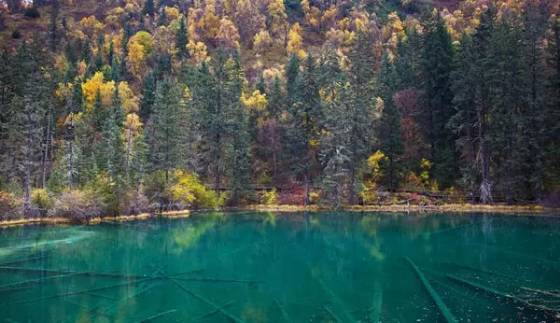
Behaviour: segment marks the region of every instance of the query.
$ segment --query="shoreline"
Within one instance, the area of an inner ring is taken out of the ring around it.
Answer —
[[[202,209],[198,210],[189,210],[191,209],[169,211],[158,213],[142,213],[135,215],[126,215],[99,217],[92,218],[86,223],[78,222],[68,218],[58,217],[20,218],[0,221],[0,229],[18,226],[35,225],[95,225],[103,223],[115,223],[147,220],[157,218],[169,218],[173,219],[188,218],[193,213],[212,211],[221,212],[241,212],[245,211],[262,212],[277,212],[281,213],[300,212],[336,211],[332,208],[322,207],[315,205],[306,206],[300,205],[261,205],[257,204],[240,207],[232,207],[215,210]],[[538,205],[499,205],[471,204],[447,204],[427,206],[395,204],[391,205],[351,205],[342,207],[337,211],[358,212],[414,213],[420,214],[445,212],[455,214],[463,214],[480,213],[509,216],[560,216],[560,208],[549,208]]]

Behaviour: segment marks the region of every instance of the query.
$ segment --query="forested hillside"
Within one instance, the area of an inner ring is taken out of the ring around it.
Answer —
[[[560,0],[479,0],[451,1],[375,0],[38,0],[32,1],[0,0],[0,216],[50,214],[83,217],[106,214],[130,214],[151,210],[267,203],[342,205],[395,201],[396,192],[428,192],[467,201],[520,203],[558,200],[560,176]]]

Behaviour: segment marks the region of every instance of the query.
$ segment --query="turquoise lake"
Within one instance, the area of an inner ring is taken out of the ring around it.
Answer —
[[[533,217],[493,215],[468,215],[328,212],[306,213],[196,213],[185,219],[165,219],[86,226],[29,226],[0,230],[0,322],[364,322],[551,322],[560,321],[560,217]]]

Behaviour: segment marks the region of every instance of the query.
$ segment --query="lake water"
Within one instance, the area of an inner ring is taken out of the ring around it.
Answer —
[[[560,218],[547,217],[421,215],[409,216],[403,214],[327,212],[323,213],[199,213],[185,219],[160,219],[127,223],[89,226],[32,226],[0,230],[0,321],[11,322],[229,322],[444,322],[448,319],[466,322],[554,322],[560,309]]]

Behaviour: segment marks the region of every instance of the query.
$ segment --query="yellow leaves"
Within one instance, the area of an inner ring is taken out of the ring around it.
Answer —
[[[166,6],[164,9],[166,15],[170,21],[174,20],[178,18],[179,18],[180,14],[179,10],[177,8],[173,7]]]
[[[140,31],[131,37],[128,44],[134,43],[137,44],[141,45],[143,49],[145,54],[148,55],[152,51],[153,45],[153,39],[151,35],[151,34],[146,31]]]
[[[309,0],[302,0],[301,2],[301,6],[305,16],[306,23],[310,26],[316,29],[319,29],[320,25],[321,17],[321,12],[319,8],[310,5]]]
[[[262,94],[259,90],[255,90],[252,94],[248,95],[246,94],[242,94],[240,98],[241,101],[248,109],[260,112],[265,110],[268,102],[266,96],[266,94]]]
[[[182,98],[184,102],[187,102],[192,100],[192,92],[188,86],[185,86],[185,87],[182,94]]]
[[[356,35],[354,31],[347,30],[343,30],[331,28],[330,30],[326,32],[326,37],[328,42],[330,42],[333,46],[338,47],[349,47],[353,45],[355,38],[356,40]]]
[[[82,90],[86,105],[90,109],[92,108],[95,102],[97,94],[99,91],[102,106],[107,107],[112,104],[113,94],[116,88],[118,87],[119,98],[123,109],[126,113],[136,113],[139,109],[139,100],[130,88],[127,82],[121,82],[117,85],[116,85],[114,81],[110,81],[104,82],[103,72],[96,72],[93,76],[82,84]],[[59,87],[61,94],[63,94],[71,90],[71,88],[64,88],[61,84]],[[69,87],[70,85],[65,86]]]
[[[335,25],[336,21],[337,10],[336,6],[332,5],[323,13],[323,14],[321,18],[321,25],[323,29],[331,27]]]
[[[271,67],[264,70],[263,69],[262,75],[264,80],[266,84],[271,85],[275,79],[282,79],[283,75],[283,73],[281,69],[275,67]]]
[[[353,13],[354,23],[354,27],[356,31],[360,32],[367,33],[371,32],[370,28],[371,24],[370,21],[369,16],[366,12],[358,11],[354,11]]]
[[[97,20],[95,16],[91,15],[93,16],[86,17],[81,19],[79,23],[81,31],[87,35],[91,38],[98,34],[103,28],[103,24],[99,21]]]
[[[169,188],[170,194],[174,201],[184,204],[187,206],[195,205],[201,207],[214,209],[219,207],[225,202],[225,195],[219,194],[207,188],[199,179],[196,174],[187,172],[180,170],[178,170],[173,173],[173,179],[174,184]]]
[[[139,110],[139,101],[138,97],[136,97],[126,81],[118,83],[118,88],[119,98],[121,102],[122,107],[125,113],[137,113]]]
[[[271,22],[270,23],[270,30],[273,35],[283,41],[285,38],[285,32],[287,24],[287,15],[285,11],[284,0],[273,0],[269,2],[268,8],[268,13],[270,17]]]
[[[64,72],[68,67],[68,62],[65,55],[59,54],[55,56],[55,61],[54,65],[56,69],[60,72]]]
[[[393,54],[396,49],[397,45],[400,40],[404,39],[406,35],[405,32],[403,23],[400,18],[396,12],[391,12],[387,17],[388,20],[382,31],[384,39]]]
[[[215,39],[218,34],[220,26],[220,19],[214,12],[214,10],[206,10],[205,14],[202,17],[199,22],[199,27],[203,34],[205,39]]]
[[[272,45],[272,39],[269,33],[265,30],[261,30],[254,36],[253,45],[254,50],[259,54],[264,54]]]
[[[381,174],[381,162],[385,162],[389,159],[388,158],[382,151],[378,150],[369,156],[367,160],[367,164],[369,168],[369,170],[374,177],[379,177]]]
[[[82,90],[84,98],[86,103],[86,107],[92,108],[96,98],[98,92],[101,98],[101,104],[104,106],[109,106],[112,101],[112,96],[115,86],[114,81],[104,82],[103,79],[103,72],[96,72],[91,78],[82,84]]]
[[[124,124],[124,129],[130,133],[133,137],[140,132],[142,127],[142,123],[139,116],[135,113],[130,113],[126,115],[126,118]]]
[[[138,31],[135,35],[131,37],[128,43],[128,53],[127,60],[129,67],[135,76],[140,77],[144,69],[144,64],[148,56],[151,52],[153,48],[153,38],[148,32],[144,31]]]
[[[73,87],[72,83],[58,83],[58,84],[55,91],[55,96],[60,99],[65,99],[71,96]]]
[[[240,43],[239,45],[240,37],[237,28],[233,23],[233,22],[226,17],[225,17],[220,20],[220,24],[218,32],[216,36],[216,39],[222,46],[235,49],[239,49]]]
[[[142,70],[143,64],[146,58],[144,52],[144,48],[138,43],[129,43],[128,48],[128,52],[127,61],[131,70],[135,76],[139,76]]]
[[[279,19],[277,20],[287,19],[287,15],[285,11],[284,1],[282,0],[271,0],[268,5],[268,12],[272,19]]]
[[[294,23],[290,29],[288,36],[287,50],[288,54],[295,54],[298,58],[302,59],[306,57],[306,53],[301,46],[303,46],[302,42],[303,40],[301,34],[301,28],[298,23]]]
[[[196,42],[190,41],[187,45],[187,49],[190,55],[192,60],[195,64],[199,64],[209,59],[208,55],[207,46],[202,42]]]

